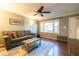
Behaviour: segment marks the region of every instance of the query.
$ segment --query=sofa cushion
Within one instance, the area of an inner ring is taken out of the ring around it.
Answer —
[[[16,35],[19,37],[25,36],[25,35],[24,31],[16,31]]]
[[[17,36],[15,31],[3,31],[2,34],[4,36],[8,36],[9,38],[10,35],[14,35],[16,38]]]
[[[4,36],[9,34],[9,31],[3,31],[2,34]]]
[[[24,31],[25,35],[31,35],[31,31],[30,30],[26,30]]]

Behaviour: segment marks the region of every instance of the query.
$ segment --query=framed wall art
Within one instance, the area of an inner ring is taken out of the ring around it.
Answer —
[[[10,18],[9,20],[9,24],[14,25],[20,25],[24,26],[24,20],[14,19],[15,18]]]

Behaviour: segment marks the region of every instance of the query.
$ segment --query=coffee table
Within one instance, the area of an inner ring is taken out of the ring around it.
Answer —
[[[33,39],[29,39],[22,41],[22,49],[27,51],[28,52],[29,52],[35,48],[41,45],[41,39],[39,38],[31,38]]]

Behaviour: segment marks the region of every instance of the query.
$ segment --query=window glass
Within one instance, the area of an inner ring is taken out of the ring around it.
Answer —
[[[53,32],[53,23],[44,23],[44,32]]]
[[[54,27],[53,30],[54,28],[54,33],[59,33],[59,23],[60,22],[56,21],[54,23]]]

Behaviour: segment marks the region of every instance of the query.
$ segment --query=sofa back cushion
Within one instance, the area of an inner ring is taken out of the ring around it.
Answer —
[[[17,36],[15,31],[3,31],[2,34],[3,36],[7,36],[12,39],[16,38]]]
[[[13,38],[20,37],[28,35],[32,34],[31,33],[31,31],[29,30],[20,30],[18,31],[3,31],[2,34],[4,37],[6,35],[13,39]]]
[[[25,35],[24,31],[16,31],[17,38],[18,37],[25,36]]]
[[[4,36],[9,34],[9,31],[3,31],[2,34]]]
[[[31,35],[31,31],[30,30],[26,30],[24,31],[25,35]]]

